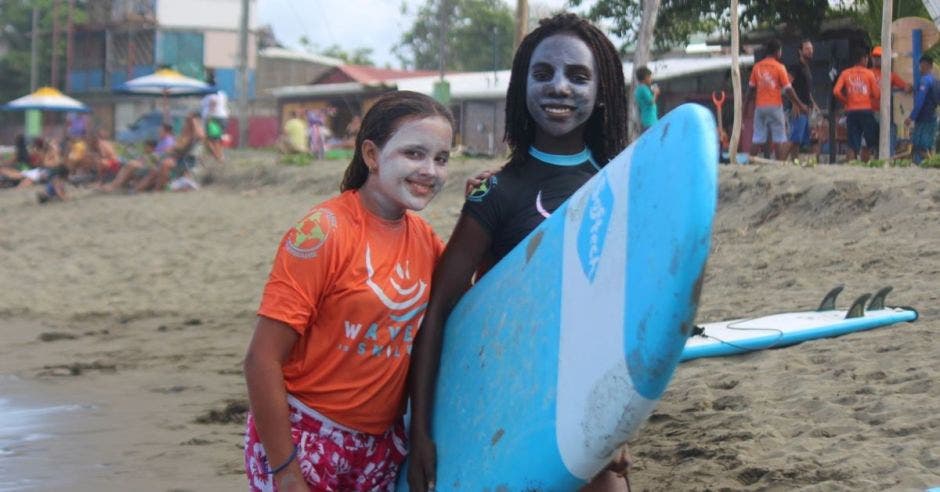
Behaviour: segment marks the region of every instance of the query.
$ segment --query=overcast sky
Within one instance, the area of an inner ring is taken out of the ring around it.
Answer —
[[[399,67],[400,63],[391,51],[391,47],[399,41],[402,34],[413,24],[415,11],[429,0],[259,0],[258,5],[259,23],[271,25],[278,40],[288,47],[300,49],[299,38],[305,34],[320,49],[336,44],[351,52],[360,47],[372,48],[372,60],[379,66],[389,65]],[[549,10],[563,8],[566,0],[530,0],[530,10]],[[408,7],[408,16],[401,13],[402,2]],[[505,1],[515,11],[515,0]]]

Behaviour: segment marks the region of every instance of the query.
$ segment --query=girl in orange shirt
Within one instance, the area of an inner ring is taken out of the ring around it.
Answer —
[[[355,154],[345,174],[340,195],[316,206],[284,235],[262,297],[257,325],[244,362],[251,410],[247,421],[245,464],[251,491],[364,490],[393,490],[398,469],[405,456],[407,439],[402,423],[406,381],[412,343],[427,304],[431,274],[444,245],[427,223],[411,211],[422,210],[444,186],[453,132],[453,118],[447,109],[429,97],[413,92],[393,92],[380,97],[365,116],[356,139]]]

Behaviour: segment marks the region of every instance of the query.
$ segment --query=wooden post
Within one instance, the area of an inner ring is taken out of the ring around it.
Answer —
[[[732,131],[729,144],[729,163],[737,163],[737,156],[741,133],[743,109],[743,102],[739,58],[739,45],[740,41],[739,37],[738,14],[738,0],[731,0],[730,4],[731,18],[731,52],[732,58],[731,73],[733,89],[733,120]]]
[[[881,29],[882,49],[880,90],[881,94],[880,105],[879,153],[878,158],[885,161],[885,167],[890,166],[891,152],[890,140],[891,104],[891,92],[890,82],[892,67],[892,37],[891,30],[893,0],[883,0],[882,24]],[[914,60],[915,65],[918,60]]]

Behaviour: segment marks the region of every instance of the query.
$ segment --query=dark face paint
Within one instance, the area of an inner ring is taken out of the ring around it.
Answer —
[[[537,125],[535,144],[540,150],[558,153],[575,153],[583,149],[583,127],[594,111],[597,95],[596,64],[592,53],[585,42],[571,34],[556,34],[545,39],[535,48],[530,62],[526,87],[526,99],[527,109]]]

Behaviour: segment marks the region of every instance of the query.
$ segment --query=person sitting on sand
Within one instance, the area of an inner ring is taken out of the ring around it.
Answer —
[[[168,156],[175,144],[172,125],[166,123],[161,126],[159,141],[150,140],[146,142],[143,155],[138,158],[129,160],[118,172],[114,179],[109,183],[101,187],[102,191],[112,192],[130,184],[135,185],[141,180],[157,170],[162,160]]]
[[[195,186],[195,182],[191,175],[191,171],[197,164],[195,153],[199,146],[205,139],[205,133],[198,110],[189,114],[184,122],[180,135],[175,141],[171,149],[166,152],[165,156],[155,168],[136,185],[135,191],[157,191],[164,190],[170,183],[178,178],[185,177]]]
[[[306,491],[311,490],[392,491],[407,448],[403,419],[406,395],[405,386],[414,331],[408,320],[421,318],[434,265],[444,245],[428,223],[412,211],[422,211],[444,186],[455,123],[448,109],[430,97],[415,92],[401,91],[380,95],[366,115],[341,186],[342,194],[318,205],[285,234],[278,249],[258,312],[259,318],[245,358],[244,369],[250,403],[245,444],[245,463],[250,490]]]
[[[37,198],[40,204],[53,200],[67,201],[69,199],[65,185],[71,171],[66,160],[64,163],[59,150],[59,144],[54,139],[45,140],[42,166],[43,170],[41,175],[37,182],[41,182],[45,184],[45,188],[37,193]]]
[[[414,344],[413,363],[409,376],[412,409],[411,430],[411,453],[408,478],[410,490],[421,492],[435,489],[437,450],[431,434],[432,395],[438,373],[445,321],[476,273],[485,272],[508,253],[579,188],[627,146],[627,100],[622,65],[616,46],[597,28],[575,14],[565,13],[540,21],[540,26],[524,38],[514,58],[506,100],[506,139],[511,150],[510,161],[483,185],[469,194],[446,249],[434,273],[430,302]],[[627,486],[624,476],[631,462],[625,443],[615,453],[611,464],[587,485],[588,490],[624,490]]]
[[[26,139],[22,134],[18,134],[14,139],[14,154],[4,163],[0,167],[0,188],[5,183],[9,183],[4,186],[16,186],[20,188],[31,186],[34,182],[21,173],[32,168],[30,155],[28,147],[26,143]]]
[[[89,150],[94,153],[94,167],[97,177],[97,181],[98,185],[103,185],[114,178],[120,170],[124,163],[118,154],[113,144],[108,138],[108,134],[103,130],[90,133],[90,137],[88,141]]]

